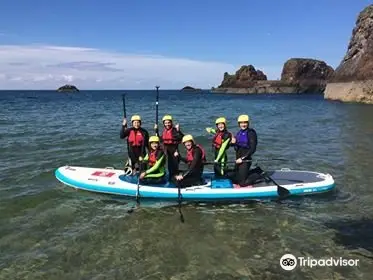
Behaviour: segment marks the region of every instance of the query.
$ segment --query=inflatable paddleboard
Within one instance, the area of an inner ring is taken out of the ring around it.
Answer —
[[[62,166],[55,171],[55,175],[58,180],[64,184],[73,188],[93,192],[117,195],[121,195],[129,197],[136,197],[138,177],[136,176],[125,175],[123,170],[114,169],[109,167],[105,168],[93,168],[73,166]],[[245,200],[252,200],[278,198],[277,186],[274,183],[264,180],[249,187],[236,188],[229,179],[215,179],[213,172],[206,172],[204,175],[205,184],[181,189],[182,200],[197,201]],[[329,174],[307,171],[291,170],[287,168],[266,173],[278,184],[289,191],[292,196],[309,195],[327,192],[333,190],[335,186],[334,178]],[[155,185],[140,185],[139,190],[139,194],[140,198],[164,199],[178,199],[178,188],[172,183]]]

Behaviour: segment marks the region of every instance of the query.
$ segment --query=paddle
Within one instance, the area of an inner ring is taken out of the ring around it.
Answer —
[[[131,160],[129,156],[130,152],[129,151],[129,146],[127,141],[127,154],[128,158],[124,166],[126,167],[124,169],[126,169],[127,166],[129,169],[131,165]],[[127,119],[126,115],[126,111],[125,96],[127,95],[123,94],[122,94],[123,110],[124,118]],[[126,129],[127,127],[127,123],[124,127]],[[125,175],[127,173],[125,170]],[[131,172],[133,171],[131,170],[130,170]]]
[[[251,160],[244,160],[241,162],[246,162],[263,161],[287,161],[289,160],[278,158],[270,158],[272,159],[267,159]],[[206,162],[203,164],[207,165],[220,164],[220,162]],[[224,163],[228,164],[234,164],[237,162],[233,161],[229,161]]]
[[[182,197],[181,193],[181,189],[180,182],[177,182],[178,192],[178,206],[180,217],[181,222],[184,223],[184,218],[183,214],[181,210]]]
[[[141,205],[140,204],[140,195],[139,191],[140,185],[140,177],[142,170],[143,165],[142,162],[140,162],[139,167],[139,172],[137,185],[136,198],[137,206]]]
[[[265,172],[258,166],[256,168],[260,174],[262,176],[266,179],[267,179],[273,183],[277,186],[277,192],[281,200],[291,195],[290,191],[287,189],[281,186],[275,181]]]
[[[156,86],[156,108],[155,123],[157,127],[156,132],[156,134],[159,138],[158,123],[158,112],[159,96],[159,86]]]

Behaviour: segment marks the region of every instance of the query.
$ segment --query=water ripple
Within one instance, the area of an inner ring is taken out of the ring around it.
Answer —
[[[122,166],[127,151],[119,137],[122,115],[121,92],[86,91],[72,96],[51,92],[26,92],[1,92],[0,116],[0,251],[5,253],[0,255],[0,279],[247,279],[369,279],[373,262],[369,256],[373,253],[371,238],[373,224],[369,218],[372,212],[373,198],[371,194],[373,153],[371,142],[373,135],[373,113],[369,106],[324,101],[320,96],[227,95],[199,94],[161,91],[159,115],[172,114],[185,133],[192,133],[205,148],[211,159],[210,138],[203,128],[214,125],[214,119],[220,116],[227,116],[229,129],[233,132],[237,131],[236,119],[239,114],[248,113],[257,132],[259,141],[257,158],[286,158],[287,162],[265,161],[259,162],[262,167],[270,169],[282,167],[314,170],[331,173],[337,182],[337,190],[329,194],[282,201],[278,203],[267,201],[231,204],[183,204],[182,209],[186,223],[180,224],[177,202],[155,202],[142,201],[138,209],[133,200],[73,190],[62,185],[54,177],[54,169],[65,164],[87,166]],[[298,256],[326,257],[357,256],[360,261],[360,267],[329,267],[321,269],[302,268],[294,270],[290,276],[279,268],[279,259],[286,251]],[[149,132],[153,133],[155,92],[128,92],[127,99],[127,115],[140,113]],[[133,214],[127,212],[134,207]]]

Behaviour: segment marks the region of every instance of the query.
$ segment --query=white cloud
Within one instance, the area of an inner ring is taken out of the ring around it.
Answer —
[[[101,88],[108,89],[152,89],[157,83],[163,88],[180,88],[186,85],[204,88],[220,85],[224,72],[235,72],[238,68],[233,65],[224,63],[192,60],[183,58],[171,58],[158,55],[140,55],[119,53],[90,48],[68,47],[64,46],[16,45],[0,45],[0,88],[5,89],[53,89],[65,83],[72,83],[82,89],[97,89]]]

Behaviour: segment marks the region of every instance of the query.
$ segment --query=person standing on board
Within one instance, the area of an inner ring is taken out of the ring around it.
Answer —
[[[206,161],[205,152],[202,146],[197,143],[196,145],[192,135],[185,135],[182,140],[187,152],[186,158],[181,157],[177,151],[175,152],[174,156],[179,158],[182,161],[188,164],[188,169],[180,174],[174,177],[175,183],[182,188],[188,187],[190,186],[199,185],[203,184],[203,179],[202,177],[204,168],[204,164]]]
[[[227,150],[229,149],[232,137],[232,135],[227,129],[226,123],[228,123],[224,117],[220,117],[215,121],[216,129],[212,128],[206,128],[206,131],[211,134],[214,134],[213,142],[213,146],[215,151],[214,170],[216,177],[225,177],[227,170],[227,163],[226,165],[228,159],[227,154]]]
[[[161,184],[166,183],[165,172],[165,166],[166,158],[165,154],[160,147],[160,140],[158,136],[151,136],[149,139],[149,151],[143,160],[141,167],[141,169],[140,180],[141,183],[150,185],[153,184]]]
[[[250,119],[248,115],[240,115],[237,120],[240,129],[237,133],[235,137],[232,138],[232,146],[234,146],[236,153],[236,162],[234,175],[232,179],[233,182],[241,186],[247,186],[252,184],[257,177],[257,176],[250,177],[250,171],[252,156],[256,151],[257,145],[257,135],[255,130],[249,127],[249,123]]]
[[[167,156],[167,160],[169,176],[169,181],[177,174],[179,167],[179,159],[173,155],[178,151],[178,147],[184,135],[180,130],[179,124],[173,125],[173,119],[171,115],[165,115],[162,120],[164,127],[161,138],[163,145],[163,149]],[[158,128],[156,123],[155,127],[156,134],[158,134]]]
[[[120,138],[123,139],[127,138],[127,144],[129,148],[129,155],[131,162],[131,167],[133,171],[133,174],[135,174],[139,167],[139,160],[145,156],[146,152],[146,147],[148,147],[149,136],[148,131],[141,127],[142,122],[140,115],[133,115],[131,118],[132,127],[127,128],[127,121],[124,117],[122,124],[122,128],[120,132]]]

